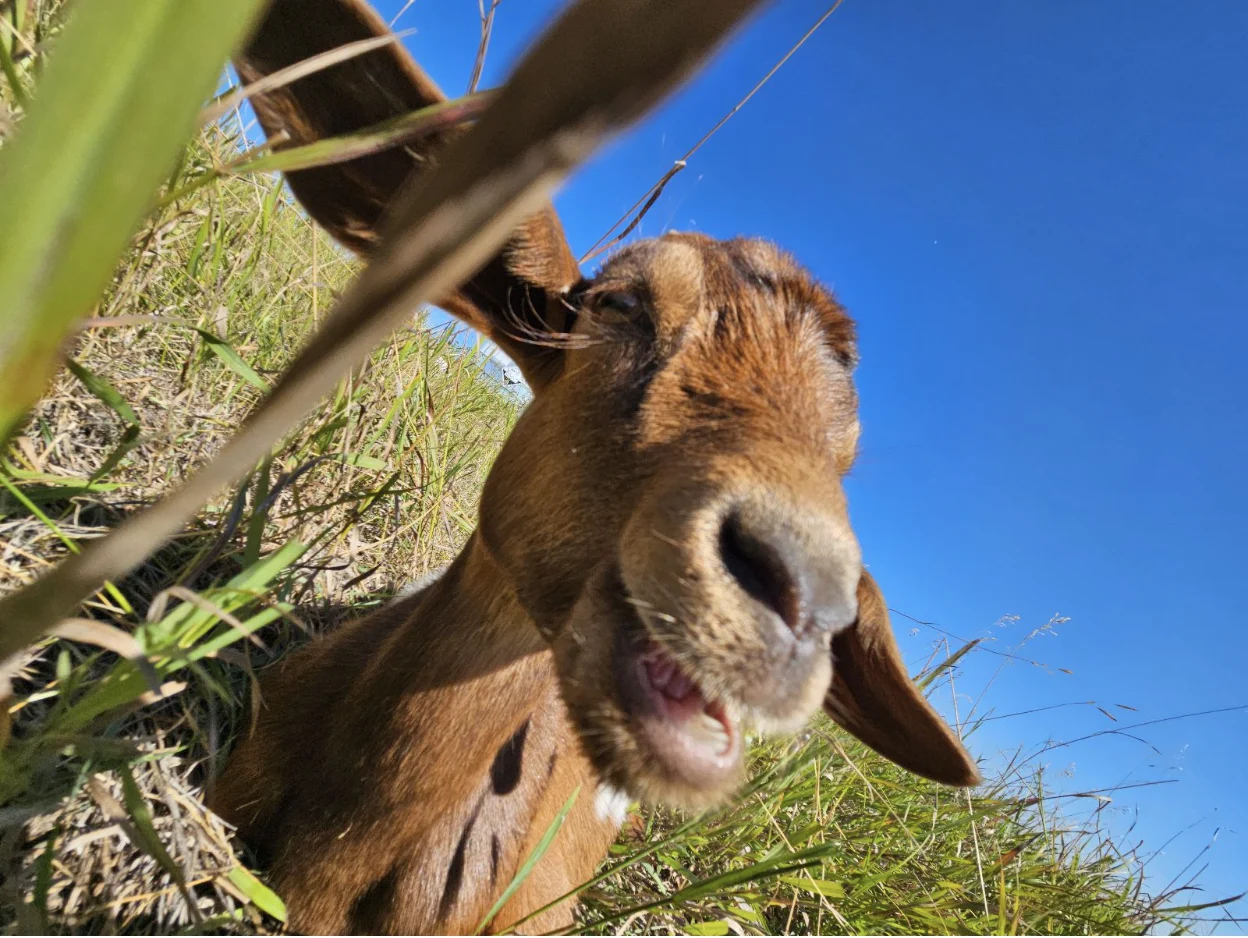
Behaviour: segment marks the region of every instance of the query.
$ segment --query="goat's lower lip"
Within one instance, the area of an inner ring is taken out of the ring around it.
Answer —
[[[735,777],[740,760],[741,745],[739,729],[722,703],[706,698],[699,687],[659,645],[639,636],[622,634],[616,646],[617,677],[634,736],[664,773],[694,789],[716,790]]]

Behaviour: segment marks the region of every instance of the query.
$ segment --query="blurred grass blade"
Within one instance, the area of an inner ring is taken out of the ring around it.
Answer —
[[[360,131],[296,147],[290,147],[264,154],[230,168],[229,173],[286,172],[345,162],[380,151],[479,117],[496,96],[494,91],[484,91],[431,105],[401,116],[384,121]]]
[[[0,292],[5,304],[0,324],[0,440],[7,439],[32,403],[40,396],[57,364],[59,348],[77,319],[85,315],[106,285],[120,255],[194,126],[199,105],[211,91],[224,59],[242,37],[258,0],[94,0],[74,5],[67,26],[58,38],[36,96],[14,139],[0,151],[0,217],[11,222],[0,227]]]
[[[107,380],[91,371],[73,359],[68,359],[65,366],[94,396],[113,410],[127,425],[122,437],[111,453],[92,474],[87,486],[106,477],[140,442],[142,427],[139,418],[125,399]]]
[[[208,637],[221,620],[212,610],[186,601],[171,609],[161,620],[145,625],[141,639],[158,673],[167,677],[241,639],[279,617],[280,611],[270,606],[240,622],[242,629],[231,625]],[[148,692],[147,683],[128,659],[118,663],[105,674],[94,680],[82,695],[50,722],[50,727],[57,733],[77,733],[99,716],[125,706]],[[235,577],[224,586],[209,593],[209,606],[232,614],[269,589],[273,578],[297,559],[304,549],[300,543],[291,543],[265,558],[258,564]],[[198,643],[188,650],[181,647],[190,642]],[[0,799],[7,793],[0,784]]]
[[[186,185],[164,196],[158,204],[162,208],[184,198],[224,177],[275,172],[287,172],[342,163],[385,150],[478,118],[496,94],[486,91],[432,105],[379,123],[362,130],[294,147],[285,147],[276,152],[268,152],[269,142],[246,153],[237,160],[199,176]]]
[[[1166,907],[1163,911],[1170,915],[1184,915],[1213,908],[1221,908],[1239,901],[1248,896],[1248,893],[1240,893],[1229,897],[1205,903],[1173,906]]]
[[[124,804],[129,821],[119,824],[139,847],[150,855],[171,878],[184,898],[189,915],[196,921],[202,918],[181,869],[167,851],[156,830],[149,804],[140,789],[129,766],[124,766],[117,769],[122,783]]]
[[[636,120],[689,73],[760,0],[723,0],[709,7],[698,0],[582,0],[567,11],[534,46],[474,129],[450,146],[426,184],[406,192],[393,208],[390,228],[376,257],[272,392],[220,453],[163,502],[134,516],[25,589],[0,601],[0,659],[14,653],[68,614],[103,581],[128,571],[183,525],[217,490],[249,473],[282,435],[417,307],[448,293],[500,249],[517,225],[547,200],[557,184],[613,132]],[[187,7],[199,7],[205,0],[184,0]],[[213,0],[225,7],[243,0]]]
[[[140,438],[140,428],[136,425],[131,425],[127,429],[116,447],[93,473],[84,490],[99,491],[107,490],[110,486],[99,484],[99,480],[106,478],[112,471],[126,456],[142,442]]]
[[[53,868],[55,860],[55,846],[62,832],[58,827],[48,839],[46,849],[41,852],[36,864],[36,875],[33,893],[33,905],[41,920],[39,924],[48,929],[47,914],[47,901],[53,874]]]

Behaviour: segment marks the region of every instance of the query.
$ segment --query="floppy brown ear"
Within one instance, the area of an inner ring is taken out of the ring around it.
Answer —
[[[505,248],[453,294],[437,303],[499,344],[536,388],[557,366],[557,350],[521,339],[535,332],[564,331],[568,319],[560,295],[581,276],[553,207],[548,204],[519,228]],[[275,150],[353,132],[447,99],[397,41],[256,96],[251,101],[269,139],[282,135]],[[287,173],[291,190],[313,218],[345,246],[364,256],[372,252],[382,238],[386,211],[404,185],[417,184],[443,149],[466,129],[454,127],[342,163]],[[249,84],[274,72],[348,43],[390,35],[387,24],[363,0],[270,0],[262,20],[235,62],[241,81]]]
[[[891,629],[885,599],[871,575],[864,570],[860,579],[857,594],[859,606],[857,622],[833,637],[833,682],[825,701],[825,710],[835,722],[876,751],[911,772],[953,786],[971,786],[982,781],[975,764],[958,739],[915,686],[906,670]]]

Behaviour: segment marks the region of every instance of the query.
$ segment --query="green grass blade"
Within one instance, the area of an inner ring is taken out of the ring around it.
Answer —
[[[9,48],[7,37],[0,37],[0,69],[8,82],[13,98],[19,106],[25,109],[28,103],[25,87],[18,73]]]
[[[64,338],[75,320],[86,313],[107,283],[118,258],[195,125],[198,108],[211,91],[222,64],[247,27],[258,0],[95,0],[75,5],[65,30],[59,35],[31,107],[14,139],[0,151],[0,217],[21,222],[0,226],[0,295],[6,299],[0,330],[0,437],[6,439],[45,387],[55,367]]]
[[[729,922],[723,919],[690,924],[685,926],[684,933],[688,935],[699,936],[724,936],[730,934]]]
[[[937,665],[917,679],[916,683],[920,690],[926,690],[939,676],[952,668],[967,654],[981,643],[983,639],[974,639],[964,645]]]
[[[158,204],[161,208],[184,199],[225,176],[292,171],[342,163],[404,144],[454,125],[476,119],[492,99],[493,92],[478,92],[467,96],[428,106],[399,117],[390,119],[356,132],[270,152],[267,143],[226,166],[202,175],[183,187],[164,196]]]
[[[103,378],[95,374],[74,360],[69,358],[66,363],[68,370],[96,397],[108,406],[124,421],[132,427],[140,427],[140,422],[134,411],[117,390]]]
[[[210,331],[200,328],[196,330],[211,351],[230,369],[250,384],[262,391],[270,390],[270,384],[263,378],[224,340]]]
[[[185,884],[181,870],[165,848],[155,828],[150,808],[128,767],[124,767],[118,770],[122,785],[124,805],[139,841],[138,845],[154,859],[167,874],[184,890]]]
[[[536,865],[545,854],[564,823],[580,792],[579,784],[561,808],[541,839],[502,894],[473,933],[479,935],[488,926],[528,877]]]
[[[228,881],[258,908],[272,917],[284,923],[287,917],[287,910],[280,897],[243,866],[234,866],[227,875]]]

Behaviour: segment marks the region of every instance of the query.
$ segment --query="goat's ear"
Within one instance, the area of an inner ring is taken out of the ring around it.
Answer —
[[[437,303],[499,344],[536,387],[548,379],[559,363],[557,350],[525,339],[566,330],[569,320],[562,296],[581,276],[554,209],[549,204],[520,227],[504,249],[455,292]],[[443,93],[396,41],[252,98],[262,127],[278,149],[349,133],[445,100]],[[367,256],[381,240],[387,209],[404,185],[418,185],[448,143],[465,130],[454,128],[346,162],[287,173],[289,187],[314,219],[349,249]],[[246,84],[344,44],[390,35],[386,23],[362,0],[270,0],[263,18],[234,64]]]
[[[825,701],[825,709],[834,721],[876,751],[911,772],[949,785],[968,786],[981,782],[977,767],[950,728],[946,725],[908,676],[891,629],[885,599],[871,575],[864,570],[858,584],[858,617],[854,624],[832,638],[833,682]]]

